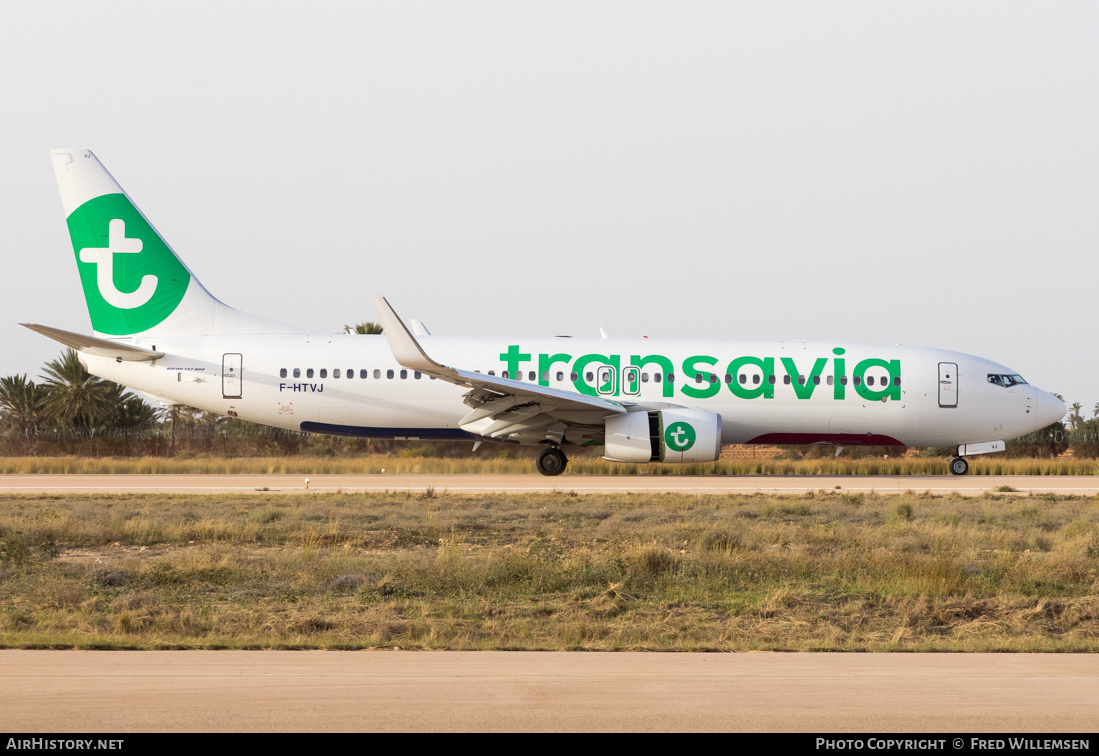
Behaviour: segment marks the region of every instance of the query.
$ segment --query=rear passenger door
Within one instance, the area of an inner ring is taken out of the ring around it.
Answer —
[[[242,353],[227,353],[223,355],[222,380],[222,393],[224,399],[242,398]]]

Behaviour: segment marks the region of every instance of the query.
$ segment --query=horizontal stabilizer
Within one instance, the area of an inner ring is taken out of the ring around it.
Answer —
[[[152,361],[164,357],[165,353],[94,337],[36,324],[23,323],[22,325],[32,330],[48,337],[79,352],[126,361]]]

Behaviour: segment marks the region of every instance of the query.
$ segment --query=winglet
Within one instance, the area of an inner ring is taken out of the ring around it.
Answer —
[[[627,413],[626,404],[602,397],[595,397],[531,383],[523,383],[504,378],[442,365],[429,357],[384,297],[373,294],[373,299],[383,331],[395,359],[402,366],[453,384],[467,387],[481,393],[488,392],[492,397],[511,396],[522,397],[522,401],[528,405],[534,401],[544,401],[571,411],[586,411],[597,410],[607,413]],[[477,402],[484,403],[483,396]]]
[[[379,319],[392,352],[398,363],[404,367],[426,373],[433,373],[447,368],[431,359],[422,348],[385,298],[379,295],[372,295]]]

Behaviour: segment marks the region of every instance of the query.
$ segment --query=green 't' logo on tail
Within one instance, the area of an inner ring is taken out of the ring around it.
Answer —
[[[109,194],[88,201],[70,215],[67,222],[93,327],[98,332],[116,335],[126,335],[145,331],[162,322],[174,311],[183,297],[191,275],[125,195]]]

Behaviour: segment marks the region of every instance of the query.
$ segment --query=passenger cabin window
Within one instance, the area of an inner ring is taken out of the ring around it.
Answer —
[[[660,383],[662,382],[663,374],[659,373],[654,373],[653,378],[654,383]]]
[[[814,385],[820,385],[821,380],[819,375],[814,375],[813,377],[813,381]]]
[[[293,368],[293,377],[296,378],[300,378],[301,374],[301,372],[299,368],[295,368],[294,370]]]
[[[739,382],[742,386],[743,385],[747,383],[747,375],[745,374],[740,374],[739,377]]]
[[[286,378],[287,376],[287,369],[283,368],[284,369],[280,369],[280,377],[282,378]]]
[[[334,379],[336,379],[341,377],[341,373],[340,369],[333,369],[333,371],[332,375]],[[323,370],[322,373],[322,377],[324,377],[323,374]]]
[[[495,371],[491,370],[489,370],[487,374],[491,376],[495,376]]]
[[[791,378],[789,375],[785,375],[783,379],[785,385],[790,385],[791,383]]]
[[[873,376],[868,376],[866,379],[866,384],[867,386],[871,386],[875,385],[875,380]]]
[[[776,384],[776,376],[772,374],[768,375],[768,382],[771,386]]]
[[[574,371],[573,371],[571,372],[570,373],[570,381],[575,382],[578,380],[578,373]]]
[[[420,380],[421,378],[421,373],[418,371],[414,371],[414,379],[416,380]]]
[[[589,371],[585,373],[585,380],[589,382],[593,380],[594,376],[592,372],[590,371]]]
[[[400,378],[403,379],[407,379],[408,375],[408,371],[406,369],[402,369],[400,372]]]
[[[361,369],[360,372],[359,376],[361,379],[365,379],[368,377],[368,373],[367,369]]]
[[[761,378],[759,374],[754,374],[752,377],[753,381],[754,382],[752,383],[757,385],[761,383]]]
[[[861,378],[857,376],[855,376],[853,382],[855,386],[857,386],[861,385]]]
[[[306,370],[306,377],[309,378],[313,378],[314,376],[314,369],[311,368]]]
[[[375,369],[373,372],[373,378],[376,379],[380,379],[381,375],[381,373],[380,369]]]
[[[674,383],[675,379],[675,374],[673,373],[669,373],[666,378],[667,382],[672,383]]]
[[[386,370],[386,375],[387,379],[393,379],[394,377],[394,370],[390,369]]]
[[[564,375],[563,371],[558,371],[556,374],[556,380],[561,383],[564,379]]]
[[[528,380],[532,382],[536,381],[536,372],[534,371],[529,371],[528,374]]]

